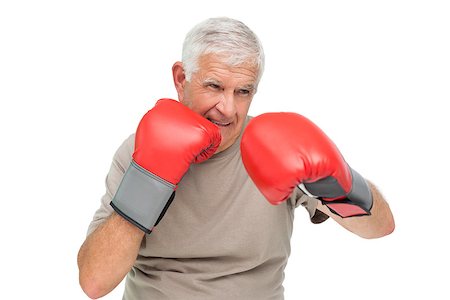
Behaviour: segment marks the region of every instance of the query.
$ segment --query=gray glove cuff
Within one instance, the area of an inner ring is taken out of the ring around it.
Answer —
[[[373,198],[369,186],[363,177],[356,171],[349,167],[352,175],[352,189],[347,195],[341,186],[335,178],[331,176],[324,178],[312,183],[304,183],[298,187],[309,196],[317,197],[335,213],[342,217],[346,217],[339,212],[342,208],[338,209],[340,204],[346,204],[355,206],[361,209],[357,214],[352,214],[347,216],[369,215],[373,204]],[[323,199],[340,198],[332,201],[325,200]],[[333,206],[338,206],[334,208]]]
[[[356,205],[364,209],[369,215],[373,205],[373,200],[371,191],[365,179],[357,172],[351,168],[350,169],[352,176],[353,181],[352,184],[352,188],[350,192],[347,196],[351,203]]]
[[[133,160],[128,168],[116,193],[110,204],[117,213],[145,232],[150,234],[152,229],[161,219],[174,197],[174,190],[176,186],[151,173],[140,166]]]

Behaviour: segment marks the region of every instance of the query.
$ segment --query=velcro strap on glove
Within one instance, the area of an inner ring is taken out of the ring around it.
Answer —
[[[173,199],[175,194],[174,190],[176,186],[151,173],[139,166],[136,162],[132,161],[123,178],[115,195],[110,204],[117,213],[145,232],[149,234],[162,218]]]
[[[313,183],[305,183],[304,186],[307,192],[319,198],[325,206],[326,206],[334,213],[344,218],[349,217],[369,215],[373,204],[372,194],[368,185],[364,178],[357,172],[351,168],[350,169],[352,177],[352,188],[347,195],[336,179],[330,176]],[[298,186],[301,190],[305,191],[302,187]]]

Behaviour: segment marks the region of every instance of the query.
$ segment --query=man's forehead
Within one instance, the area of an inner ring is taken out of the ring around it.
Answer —
[[[258,71],[258,67],[256,63],[250,58],[239,63],[230,63],[229,56],[224,53],[209,53],[199,56],[199,67],[206,67],[209,65],[215,65],[230,69],[245,69],[255,73]]]
[[[222,58],[215,55],[210,55],[203,58],[199,60],[199,69],[192,75],[196,76],[200,76],[200,80],[205,82],[209,82],[222,83],[227,80],[232,79],[239,82],[239,85],[256,86],[258,76],[258,72],[257,68],[254,64],[248,63],[243,63],[236,66],[225,63]]]

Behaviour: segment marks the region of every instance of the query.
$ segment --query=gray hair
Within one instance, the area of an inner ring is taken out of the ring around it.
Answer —
[[[254,64],[258,70],[258,83],[263,73],[265,56],[262,45],[257,36],[242,22],[230,18],[223,17],[219,18],[210,18],[198,24],[189,31],[183,43],[182,60],[184,70],[187,81],[190,81],[192,74],[198,71],[198,61],[201,56],[209,53],[226,55],[225,63],[231,66],[236,66],[246,62]]]

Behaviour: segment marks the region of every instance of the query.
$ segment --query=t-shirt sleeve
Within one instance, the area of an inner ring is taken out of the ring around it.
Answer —
[[[134,145],[134,134],[128,137],[122,144],[115,153],[108,173],[105,180],[105,185],[106,191],[101,200],[100,206],[95,213],[91,222],[88,228],[87,235],[91,234],[100,225],[112,214],[113,210],[110,203],[117,190],[126,171],[131,162]]]
[[[296,188],[292,194],[290,198],[291,204],[295,207],[303,206],[307,211],[310,217],[311,222],[315,224],[321,223],[327,220],[329,216],[317,209],[318,199],[311,197],[303,193],[300,189]]]

